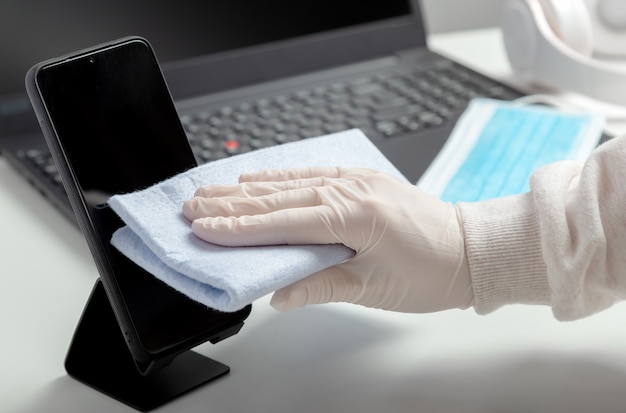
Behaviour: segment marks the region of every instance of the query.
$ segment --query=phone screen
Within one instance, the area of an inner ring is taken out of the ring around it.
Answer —
[[[111,234],[123,224],[105,204],[112,194],[129,192],[144,188],[195,166],[196,162],[190,148],[156,58],[149,44],[139,39],[133,39],[45,65],[37,71],[36,82],[51,125],[56,135],[61,162],[65,164],[79,199],[75,202],[86,215],[84,222],[93,229],[92,249],[105,285],[118,292],[118,311],[125,312],[133,329],[144,351],[154,353],[185,344],[198,344],[225,327],[244,320],[250,308],[234,313],[223,313],[208,308],[191,300],[159,281],[111,247],[109,242]]]

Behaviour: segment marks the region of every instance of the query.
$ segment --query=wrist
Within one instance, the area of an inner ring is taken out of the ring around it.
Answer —
[[[547,278],[546,266],[543,258],[538,217],[529,194],[513,196],[474,203],[459,203],[458,207],[464,233],[467,260],[474,298],[473,304],[477,313],[484,314],[491,312],[504,305],[516,303],[533,304],[550,304],[550,290]]]
[[[468,260],[464,238],[461,215],[459,208],[455,206],[453,217],[451,217],[454,226],[454,230],[458,231],[462,246],[462,253],[460,254],[454,278],[451,283],[451,288],[446,297],[446,301],[449,302],[451,307],[462,309],[466,309],[474,305],[474,296],[470,274],[469,262]]]

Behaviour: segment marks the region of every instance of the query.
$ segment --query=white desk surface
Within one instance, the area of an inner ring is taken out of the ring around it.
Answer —
[[[508,306],[488,316],[478,316],[471,310],[422,315],[400,314],[340,304],[311,307],[281,314],[270,308],[267,297],[256,302],[252,314],[240,334],[216,345],[204,344],[195,350],[230,365],[232,373],[157,410],[161,412],[443,412],[626,412],[626,306],[619,305],[591,318],[568,323],[556,322],[546,307]],[[80,232],[53,208],[0,158],[0,383],[0,412],[130,412],[135,411],[69,378],[63,370],[63,360],[79,316],[98,274]],[[476,67],[493,70],[494,75],[506,77],[508,71],[497,29],[436,36],[431,45]],[[618,123],[609,125],[617,132],[623,129]]]

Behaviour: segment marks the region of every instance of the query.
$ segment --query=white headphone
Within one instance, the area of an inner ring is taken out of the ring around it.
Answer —
[[[609,59],[620,57],[626,60],[626,0],[506,0],[503,11],[502,26],[505,48],[515,74],[526,82],[558,87],[567,90],[575,91],[599,100],[626,106],[626,65],[621,65]]]

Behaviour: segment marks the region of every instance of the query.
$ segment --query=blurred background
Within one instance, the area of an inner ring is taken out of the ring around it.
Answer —
[[[466,30],[485,27],[491,27],[499,25],[501,5],[502,0],[422,0],[423,7],[423,11],[426,17],[430,33],[437,33],[461,30]]]

